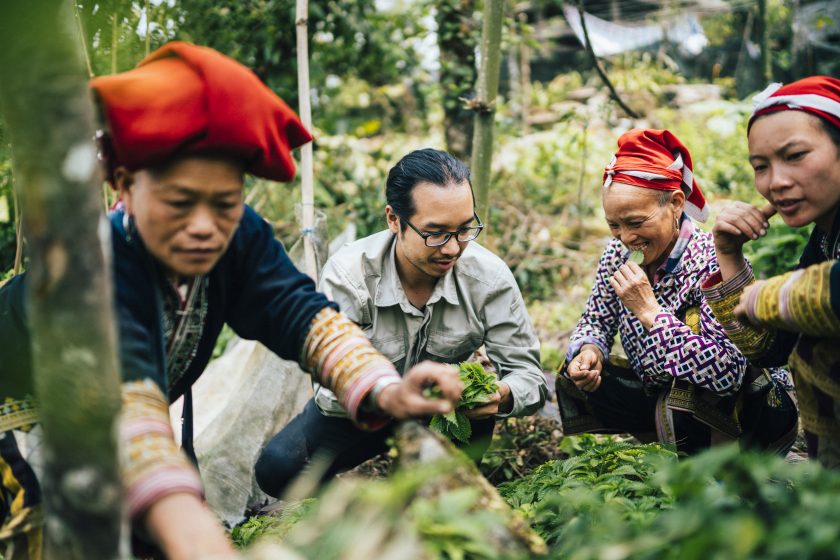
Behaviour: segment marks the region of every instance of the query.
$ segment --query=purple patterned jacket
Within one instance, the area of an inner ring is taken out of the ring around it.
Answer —
[[[629,252],[619,240],[611,239],[601,258],[596,273],[596,279],[582,316],[571,337],[566,359],[572,359],[584,344],[595,344],[607,358],[617,331],[633,370],[647,387],[654,388],[670,384],[674,378],[692,383],[721,395],[733,394],[740,388],[746,372],[747,360],[727,337],[723,329],[714,317],[700,289],[704,279],[718,270],[712,235],[695,227],[693,221],[684,215],[678,242],[655,276],[653,291],[663,311],[658,314],[650,331],[646,331],[639,321],[623,304],[609,284],[609,279],[627,260]],[[699,333],[695,334],[680,318],[692,306],[700,309]],[[770,372],[785,387],[788,383],[784,370]]]

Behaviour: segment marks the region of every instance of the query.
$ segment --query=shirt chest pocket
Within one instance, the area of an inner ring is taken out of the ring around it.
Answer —
[[[447,363],[455,363],[464,361],[469,359],[475,351],[482,345],[483,341],[481,337],[475,333],[469,332],[462,333],[430,333],[427,342],[422,358]]]
[[[380,337],[371,339],[372,345],[390,361],[396,365],[403,361],[406,355],[406,347],[404,337]]]

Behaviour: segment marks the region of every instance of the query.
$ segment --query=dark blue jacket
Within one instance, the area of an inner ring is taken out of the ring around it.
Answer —
[[[241,338],[258,340],[283,359],[298,361],[312,319],[324,307],[337,307],[317,291],[311,279],[296,268],[281,245],[274,237],[272,229],[254,210],[246,206],[243,217],[227,251],[209,274],[207,316],[197,352],[184,376],[170,390],[166,372],[167,361],[162,318],[162,290],[166,287],[160,268],[136,234],[128,241],[122,224],[123,212],[111,214],[114,276],[119,333],[120,363],[124,380],[153,379],[169,397],[171,401],[183,394],[200,375],[209,361],[218,335],[226,322]],[[13,279],[0,289],[0,397],[17,397],[32,394],[31,355],[24,303],[26,274]]]

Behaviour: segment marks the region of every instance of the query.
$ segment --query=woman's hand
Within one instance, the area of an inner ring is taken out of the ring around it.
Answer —
[[[463,389],[457,367],[450,365],[433,362],[426,360],[412,367],[403,378],[401,382],[387,386],[378,394],[377,405],[381,411],[397,419],[416,418],[448,413],[457,406]],[[441,398],[431,398],[424,396],[424,388],[435,384],[441,391]]]
[[[765,282],[766,281],[760,280],[746,287],[740,297],[739,302],[733,310],[733,314],[736,319],[743,324],[747,325],[751,325],[755,327],[761,327],[761,325],[756,324],[751,320],[747,314],[747,306],[750,299],[753,299],[758,295],[756,291],[761,289]]]
[[[235,559],[239,557],[220,522],[197,495],[186,493],[177,493],[164,496],[150,507],[145,518],[146,529],[164,553],[166,558],[174,560],[193,560],[199,558]]]
[[[644,271],[635,262],[629,261],[618,269],[610,280],[611,285],[622,302],[639,320],[646,329],[650,329],[656,317],[663,310],[656,299],[649,281]]]
[[[769,227],[768,219],[777,212],[770,203],[760,209],[747,203],[738,201],[733,201],[726,204],[720,213],[712,230],[716,252],[723,281],[727,280],[742,270],[745,265],[743,254],[743,245],[750,240],[755,240],[765,235]]]
[[[589,344],[585,344],[581,348],[580,352],[570,361],[567,367],[567,373],[569,377],[575,384],[578,389],[589,392],[595,391],[601,385],[601,373],[603,369],[603,356],[597,346]]]

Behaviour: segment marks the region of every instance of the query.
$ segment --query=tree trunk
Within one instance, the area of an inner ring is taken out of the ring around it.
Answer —
[[[11,136],[16,176],[15,185],[21,201],[30,258],[28,269],[28,303],[36,393],[40,404],[44,441],[44,468],[42,488],[47,513],[45,557],[67,559],[117,558],[120,554],[121,502],[114,424],[120,401],[109,267],[110,234],[100,211],[98,194],[101,182],[93,139],[93,109],[85,80],[85,70],[70,4],[63,0],[31,0],[5,3],[0,18],[0,101]]]
[[[471,167],[472,182],[476,199],[476,210],[483,222],[488,223],[489,188],[493,147],[493,134],[496,98],[498,90],[500,67],[500,55],[501,31],[505,0],[485,0],[484,4],[481,46],[481,59],[477,87],[477,94],[472,107],[476,111],[475,118]]]
[[[444,117],[444,131],[447,150],[462,161],[469,161],[472,148],[473,130],[473,117],[465,107],[462,98],[468,98],[476,81],[475,49],[476,43],[473,20],[475,0],[442,0],[437,3],[438,44],[440,52],[440,81],[443,99]]]
[[[769,46],[769,29],[767,11],[767,0],[758,0],[758,23],[761,60],[761,76],[763,84],[769,83],[772,79],[772,56]]]

